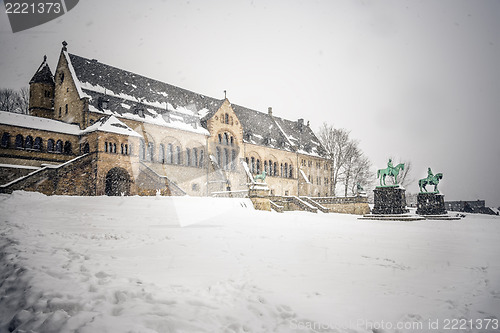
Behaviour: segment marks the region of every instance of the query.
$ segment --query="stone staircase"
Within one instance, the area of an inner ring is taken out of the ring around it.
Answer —
[[[96,153],[87,153],[87,154],[79,156],[59,165],[47,165],[29,174],[18,178],[6,184],[0,185],[0,193],[11,193],[16,190],[37,191],[49,195],[73,195],[77,194],[84,195],[95,195],[95,186],[84,177],[74,177],[73,174],[76,173],[80,174],[85,173],[89,174],[89,177],[94,177],[95,172],[93,167],[96,157]]]
[[[306,211],[314,213],[318,213],[318,208],[296,196],[274,196],[270,197],[271,207],[272,209],[286,211]]]
[[[155,192],[159,189],[162,193],[162,195],[183,196],[187,193],[174,182],[170,180],[167,176],[160,174],[143,162],[141,160],[141,168],[150,179],[151,183],[149,186],[144,184],[144,187],[151,187]],[[155,195],[150,191],[149,195]],[[147,189],[142,191],[147,192]]]
[[[284,211],[284,206],[279,205],[274,202],[271,199],[270,201],[271,209],[279,213],[283,213]]]
[[[324,213],[329,213],[330,211],[330,209],[320,204],[310,197],[304,196],[299,198],[304,201],[315,207],[319,210]]]

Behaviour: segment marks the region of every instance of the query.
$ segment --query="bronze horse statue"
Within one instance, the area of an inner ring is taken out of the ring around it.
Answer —
[[[264,171],[260,174],[258,174],[254,177],[254,181],[257,181],[259,179],[263,181],[261,182],[265,182],[265,180],[267,173],[268,172]]]
[[[397,184],[397,178],[399,174],[400,170],[404,170],[404,163],[401,163],[392,168],[381,169],[377,170],[377,178],[380,178],[380,186],[386,186],[385,179],[386,176],[393,176],[395,181],[395,184]]]
[[[434,191],[435,193],[439,193],[438,189],[437,188],[439,181],[443,178],[443,174],[441,173],[437,173],[436,175],[432,176],[422,179],[420,179],[418,183],[419,183],[420,192],[428,192],[426,188],[427,185],[434,185]]]

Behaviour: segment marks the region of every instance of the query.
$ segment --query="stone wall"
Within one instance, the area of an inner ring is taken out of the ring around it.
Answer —
[[[330,197],[310,198],[323,206],[330,209],[331,212],[340,213],[360,215],[369,214],[370,210],[366,196],[358,196],[354,197]]]
[[[28,177],[21,179],[7,187],[2,187],[1,191],[5,193],[10,193],[16,190],[21,190],[41,192],[47,195],[96,195],[95,179],[96,177],[96,153],[79,157],[67,163],[55,168],[50,167],[46,167],[34,172]]]

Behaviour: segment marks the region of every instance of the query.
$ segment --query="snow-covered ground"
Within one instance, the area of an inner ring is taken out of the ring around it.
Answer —
[[[468,332],[500,332],[500,218],[496,216],[470,215],[459,221],[430,221],[406,222],[362,221],[351,215],[296,212],[279,213],[255,211],[247,199],[196,198],[188,197],[49,197],[36,193],[16,192],[11,195],[0,195],[0,276],[0,332],[91,332]],[[450,329],[455,322],[463,327],[474,325],[476,329],[446,330],[446,323]],[[479,324],[489,327],[480,331]]]

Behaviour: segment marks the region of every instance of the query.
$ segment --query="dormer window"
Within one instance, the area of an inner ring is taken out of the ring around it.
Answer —
[[[108,109],[109,107],[109,100],[102,98],[104,97],[99,97],[98,100],[98,108],[101,110]]]
[[[140,115],[138,116],[143,118],[145,117],[144,113],[144,109],[141,107],[136,107],[136,109],[134,111],[135,114]]]

